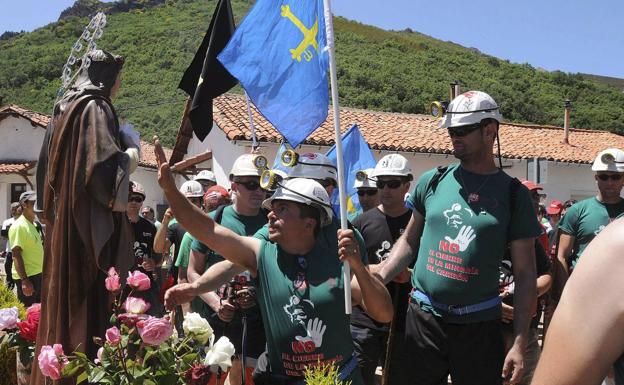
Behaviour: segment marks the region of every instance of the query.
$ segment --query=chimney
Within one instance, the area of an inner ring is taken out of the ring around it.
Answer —
[[[452,101],[455,97],[459,95],[459,93],[460,87],[458,82],[456,81],[455,81],[450,84],[450,101]]]
[[[564,134],[563,143],[565,144],[569,144],[569,138],[570,118],[570,113],[572,106],[571,101],[567,98],[564,102]]]

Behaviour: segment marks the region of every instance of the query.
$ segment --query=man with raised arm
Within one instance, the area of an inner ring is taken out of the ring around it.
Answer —
[[[218,224],[200,210],[192,206],[177,190],[161,147],[157,141],[156,150],[159,166],[159,181],[177,218],[197,239],[228,260],[245,268],[255,279],[256,290],[267,339],[267,363],[254,379],[255,384],[298,384],[303,382],[303,370],[308,365],[334,363],[338,367],[341,380],[351,380],[354,385],[363,384],[353,354],[353,345],[349,329],[349,316],[337,310],[344,308],[343,285],[351,283],[356,302],[360,301],[372,317],[382,322],[388,322],[393,314],[388,293],[382,283],[372,276],[361,260],[359,249],[350,230],[340,231],[338,248],[328,247],[316,239],[322,228],[330,223],[333,215],[327,193],[319,183],[301,177],[281,183],[272,197],[262,203],[269,210],[269,240],[241,236]],[[165,296],[169,307],[189,300],[200,293],[201,284],[199,280],[191,284],[182,284],[170,289]],[[352,282],[344,283],[342,276],[342,260],[348,261],[355,276]]]

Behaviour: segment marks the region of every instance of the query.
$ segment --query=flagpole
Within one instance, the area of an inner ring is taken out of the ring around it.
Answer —
[[[331,86],[331,91],[333,111],[335,134],[336,154],[337,162],[340,216],[341,229],[345,231],[348,227],[347,219],[346,194],[342,143],[341,139],[338,94],[338,88],[336,71],[333,24],[330,0],[323,0],[324,6],[324,15],[325,21],[327,46],[329,54],[329,63]],[[351,273],[349,264],[346,260],[343,264],[343,273],[345,304],[345,313],[350,315],[352,311],[351,296],[351,289],[350,285],[351,279]]]
[[[249,119],[252,138],[252,150],[256,150],[258,146],[257,141],[255,127],[252,113],[251,108],[251,104],[250,100],[246,91],[244,91],[246,102],[247,111]]]

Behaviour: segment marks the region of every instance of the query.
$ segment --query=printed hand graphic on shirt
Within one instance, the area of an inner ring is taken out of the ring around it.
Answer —
[[[309,341],[313,342],[316,348],[318,348],[322,345],[323,337],[327,326],[322,323],[324,322],[317,317],[316,318],[308,320],[306,331],[307,335],[305,336],[296,336],[295,339],[300,342],[305,343]]]
[[[457,236],[453,240],[450,236],[445,236],[445,240],[452,244],[457,244],[461,252],[465,251],[471,242],[476,238],[476,234],[471,226],[462,226]]]
[[[309,300],[305,299],[301,299],[295,295],[290,297],[288,304],[284,305],[283,309],[289,317],[292,323],[298,323],[305,327],[305,322],[308,318],[303,306],[307,303],[312,308],[314,308],[314,304]]]

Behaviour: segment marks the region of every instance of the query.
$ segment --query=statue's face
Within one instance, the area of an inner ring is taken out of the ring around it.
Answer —
[[[114,99],[117,93],[121,86],[121,71],[120,71],[117,76],[114,84],[111,89],[110,94],[110,98],[111,100]]]

